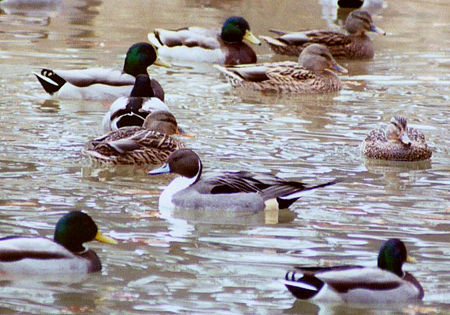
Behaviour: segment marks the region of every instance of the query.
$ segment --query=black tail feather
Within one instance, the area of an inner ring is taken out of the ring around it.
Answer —
[[[51,95],[60,90],[62,86],[66,83],[65,79],[58,75],[53,71],[49,69],[42,69],[40,75],[39,75],[35,73],[35,75],[41,84],[45,91]],[[49,82],[50,81],[44,79],[43,77],[44,77],[52,81],[53,81],[53,83]]]
[[[331,181],[317,185],[300,189],[297,191],[284,196],[278,197],[277,198],[278,203],[279,205],[279,209],[285,209],[287,208],[300,198],[300,196],[298,197],[293,198],[289,198],[289,196],[297,193],[324,187],[336,184],[343,181],[343,179],[336,179]]]

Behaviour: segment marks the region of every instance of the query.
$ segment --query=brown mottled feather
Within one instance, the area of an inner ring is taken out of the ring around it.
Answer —
[[[389,141],[386,137],[384,130],[380,129],[372,130],[365,139],[363,145],[363,152],[366,158],[387,160],[408,161],[417,161],[429,159],[432,154],[432,152],[426,143],[424,135],[416,129],[409,127],[407,129],[407,134],[411,141],[411,145],[407,146],[399,142]]]
[[[99,138],[93,140],[88,143],[87,147],[82,153],[92,160],[100,163],[146,165],[147,164],[159,164],[165,162],[170,154],[180,148],[184,148],[184,144],[178,140],[168,135],[138,127],[132,127],[128,128],[123,128],[109,133]],[[117,151],[114,145],[114,141],[123,141],[128,144],[125,146],[121,146],[122,152]]]

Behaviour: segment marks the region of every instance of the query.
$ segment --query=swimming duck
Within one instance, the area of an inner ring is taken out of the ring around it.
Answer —
[[[224,74],[233,87],[241,87],[248,90],[267,92],[286,93],[295,93],[302,94],[332,92],[342,89],[340,80],[331,70],[342,73],[347,73],[346,69],[338,64],[336,62],[326,47],[318,44],[312,44],[302,51],[298,59],[298,63],[289,61],[273,63],[245,65],[225,67],[217,65],[214,66]]]
[[[225,21],[221,31],[214,29],[208,29],[200,27],[187,27],[175,30],[156,29],[148,34],[148,38],[151,43],[157,47],[160,55],[177,59],[190,61],[216,63],[228,65],[254,63],[258,60],[255,53],[243,40],[259,45],[262,43],[251,32],[248,22],[243,17],[232,16]]]
[[[393,117],[385,130],[381,129],[372,130],[366,137],[363,143],[362,148],[363,153],[367,158],[376,159],[402,161],[417,161],[429,159],[432,154],[432,152],[426,143],[425,136],[418,130],[407,126],[407,120],[402,117]]]
[[[383,30],[375,26],[369,13],[363,10],[355,10],[350,13],[347,18],[345,24],[345,28],[349,34],[347,35],[339,32],[314,30],[310,31],[289,32],[270,30],[279,36],[275,38],[267,36],[259,36],[268,43],[271,48],[275,53],[283,55],[297,56],[309,45],[313,43],[318,43],[326,46],[334,57],[341,57],[357,59],[368,59],[373,58],[374,54],[373,46],[369,36],[364,33],[369,31],[384,35],[387,35]]]
[[[164,111],[154,111],[144,119],[144,123],[142,127],[127,127],[121,128],[89,142],[86,149],[82,151],[82,154],[91,160],[103,164],[120,164],[137,165],[160,164],[166,162],[170,154],[178,149],[183,148],[185,144],[169,135],[181,134],[175,118],[170,112]]]
[[[169,109],[155,94],[151,85],[151,80],[147,74],[141,74],[136,77],[133,89],[128,97],[123,96],[114,101],[111,105],[108,111],[104,116],[102,122],[103,131],[107,132],[118,129],[122,127],[133,126],[142,126],[145,119],[152,111],[169,111]]]
[[[167,163],[159,168],[150,171],[148,175],[155,175],[167,173],[175,173],[181,175],[173,180],[164,190],[160,196],[159,201],[159,209],[173,209],[177,207],[194,210],[223,210],[256,212],[268,209],[274,210],[287,208],[301,197],[302,192],[334,184],[338,181],[333,181],[310,187],[300,182],[284,180],[267,173],[252,173],[247,171],[212,173],[203,174],[203,165],[198,155],[190,149],[180,149],[170,154]]]
[[[121,96],[129,96],[135,82],[135,77],[140,74],[147,74],[147,67],[153,64],[168,67],[169,65],[158,59],[156,48],[149,44],[141,42],[132,45],[128,50],[125,58],[123,71],[104,68],[97,68],[66,70],[60,70],[42,69],[40,73],[34,73],[37,78],[46,92],[59,98],[72,99],[97,100],[114,100]],[[160,84],[155,79],[151,79],[151,83],[155,96],[164,101],[164,92]]]
[[[409,257],[404,243],[398,239],[389,239],[380,248],[377,268],[354,265],[327,267],[296,267],[294,271],[288,271],[283,282],[291,293],[299,299],[329,302],[366,303],[395,303],[422,299],[424,295],[424,290],[416,278],[409,273],[402,270],[403,262],[416,262],[413,258]]]
[[[48,274],[63,274],[72,273],[83,274],[100,271],[102,267],[99,257],[93,250],[87,249],[82,244],[94,240],[110,244],[116,244],[118,242],[101,234],[97,226],[91,217],[85,213],[78,211],[72,211],[60,218],[56,225],[53,240],[42,237],[11,236],[0,239],[0,273],[5,275],[12,274],[47,275]]]

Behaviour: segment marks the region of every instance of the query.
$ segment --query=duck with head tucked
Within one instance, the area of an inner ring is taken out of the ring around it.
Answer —
[[[233,87],[238,87],[249,90],[265,92],[284,93],[311,94],[340,91],[341,87],[340,79],[332,71],[343,73],[347,73],[346,69],[338,64],[325,46],[318,44],[312,44],[302,51],[297,62],[286,61],[284,62],[244,65],[226,67],[215,65],[216,68],[223,73]]]
[[[335,184],[336,180],[313,186],[308,187],[301,182],[284,180],[268,173],[252,173],[247,171],[229,172],[217,172],[203,173],[203,167],[200,157],[190,149],[179,149],[170,155],[166,164],[149,172],[149,176],[168,173],[174,173],[180,175],[171,182],[160,195],[159,204],[160,209],[172,210],[178,208],[194,210],[223,210],[247,212],[258,212],[267,209],[273,210],[286,209],[301,197],[303,192]]]
[[[261,43],[251,32],[248,22],[243,17],[233,16],[225,21],[222,27],[222,30],[210,29],[199,27],[187,27],[175,30],[156,29],[148,34],[149,41],[158,48],[158,51],[161,56],[174,58],[179,60],[214,63],[229,65],[255,63],[257,59],[255,52],[243,40],[247,41],[254,44],[260,45]]]
[[[164,111],[155,111],[146,116],[142,127],[124,127],[90,141],[82,152],[90,161],[103,164],[146,165],[156,165],[166,162],[170,154],[179,149],[184,147],[183,143],[177,139],[172,137],[173,133],[188,136],[192,136],[179,129],[175,118],[170,112]]]
[[[112,101],[121,96],[129,96],[135,82],[135,78],[140,74],[147,74],[147,68],[153,64],[167,67],[171,66],[160,60],[157,55],[157,50],[150,44],[141,42],[132,45],[127,52],[124,63],[123,70],[117,70],[105,68],[96,68],[65,70],[59,70],[43,69],[38,73],[34,73],[37,78],[46,92],[57,97],[65,99],[104,100],[108,100]],[[155,96],[164,101],[164,92],[161,86],[157,80],[152,79],[151,83]]]
[[[374,57],[374,50],[372,42],[369,36],[365,32],[373,32],[384,35],[387,35],[383,30],[375,26],[369,13],[363,10],[355,10],[349,14],[344,25],[349,35],[343,33],[331,31],[319,30],[292,32],[288,32],[272,30],[271,31],[278,34],[279,37],[259,36],[268,43],[271,48],[275,53],[283,55],[297,56],[309,45],[316,43],[324,45],[328,48],[334,57],[340,57],[352,59],[369,59]]]
[[[402,270],[402,266],[406,262],[416,263],[416,260],[407,255],[405,244],[400,239],[389,239],[380,248],[377,267],[368,267],[356,265],[349,265],[326,267],[295,267],[294,271],[288,271],[283,282],[291,293],[298,299],[326,302],[357,303],[396,303],[423,299],[424,291],[421,285],[413,275]]]
[[[133,88],[129,96],[125,97],[125,96],[120,97],[112,103],[108,111],[104,116],[102,122],[102,127],[104,132],[116,130],[123,127],[138,126],[138,127],[142,126],[145,119],[152,111],[169,111],[169,107],[156,96],[152,86],[151,80],[147,74],[139,74],[136,78]]]
[[[392,118],[386,129],[376,129],[371,131],[366,137],[362,146],[362,150],[365,157],[373,159],[400,161],[418,161],[430,159],[432,152],[426,143],[424,134],[415,128],[407,127],[407,121],[405,118],[396,116]]]
[[[100,233],[97,226],[90,216],[85,213],[78,211],[72,211],[62,217],[56,224],[53,240],[42,237],[18,236],[11,236],[0,239],[0,274],[9,275],[21,274],[32,275],[69,274],[83,274],[100,271],[102,267],[99,257],[93,250],[87,249],[82,244],[94,240],[111,244],[117,244],[116,241]]]

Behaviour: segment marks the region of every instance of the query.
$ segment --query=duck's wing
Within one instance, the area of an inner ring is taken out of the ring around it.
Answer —
[[[78,87],[86,87],[95,84],[103,84],[113,86],[133,85],[135,81],[134,77],[121,71],[112,69],[102,68],[88,68],[90,69],[74,70],[60,70],[42,69],[39,74],[35,73],[36,76],[45,78],[49,80],[57,81],[62,79]]]
[[[227,66],[214,65],[214,67],[224,74],[227,78],[239,81],[259,82],[264,81],[269,79],[267,72],[267,64],[243,64],[245,65]]]
[[[408,137],[413,141],[417,143],[426,145],[426,141],[425,136],[423,133],[418,130],[414,128],[408,127],[407,130]]]
[[[242,171],[235,172],[220,172],[222,173],[209,172],[202,175],[201,179],[201,183],[205,190],[204,193],[221,194],[245,192],[258,192],[272,184],[273,179],[268,175],[259,174]]]
[[[271,81],[275,82],[279,82],[280,84],[288,82],[305,82],[312,81],[316,79],[316,74],[309,70],[304,68],[297,63],[293,62],[285,61],[287,62],[280,62],[267,65],[266,75]]]
[[[275,38],[275,39],[287,45],[302,45],[308,43],[319,43],[329,45],[344,45],[349,44],[351,40],[346,34],[332,31],[314,30],[294,32],[287,32],[271,30],[280,36]]]
[[[172,47],[179,46],[196,47],[200,47],[208,49],[215,49],[220,48],[220,43],[218,39],[218,30],[215,30],[198,27],[188,27],[175,30],[167,30],[159,28],[155,29],[153,33],[149,33],[148,36],[149,40],[156,46],[163,46]]]
[[[37,259],[42,260],[71,258],[75,256],[62,246],[49,239],[38,237],[37,238],[31,237],[8,237],[0,239],[0,263],[15,262],[27,259]]]
[[[178,140],[170,136],[154,131],[152,131],[137,127],[131,128],[123,128],[91,141],[90,144],[90,150],[95,151],[106,156],[122,154],[122,156],[131,152],[140,150],[143,151],[150,149],[150,148],[158,150],[169,150],[173,151],[182,146]]]
[[[337,295],[345,296],[346,299],[381,299],[390,290],[395,290],[401,287],[404,283],[403,279],[393,273],[376,268],[372,268],[360,266],[337,266],[339,267],[314,268],[296,268],[296,270],[287,272],[283,282],[296,297],[303,299],[307,299],[315,297],[320,291],[324,291],[320,295],[322,299],[335,299]],[[362,292],[366,292],[370,296],[361,298]]]

